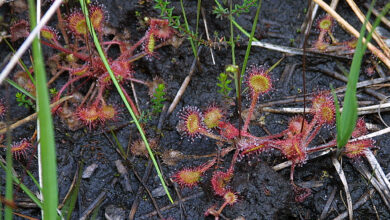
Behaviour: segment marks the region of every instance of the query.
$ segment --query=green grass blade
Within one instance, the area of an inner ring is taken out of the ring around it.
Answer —
[[[379,25],[381,17],[386,14],[390,7],[390,3],[386,4],[385,8],[382,11],[381,15],[377,17],[375,22],[364,43],[363,44],[363,39],[366,28],[366,24],[371,14],[372,9],[376,1],[373,1],[367,14],[365,22],[364,22],[360,32],[360,36],[358,42],[352,62],[349,75],[348,76],[348,80],[346,93],[344,99],[343,110],[337,125],[337,145],[339,149],[345,146],[350,138],[352,133],[355,128],[357,119],[357,110],[358,106],[357,102],[356,93],[357,88],[356,87],[358,80],[361,67],[362,59],[367,48],[367,44],[371,39],[373,30]]]
[[[36,36],[32,44],[33,59],[34,63],[33,64],[36,80],[36,87],[37,103],[39,144],[38,155],[40,170],[40,183],[42,190],[43,206],[42,213],[42,219],[47,220],[52,220],[57,219],[58,193],[56,154],[54,136],[53,121],[52,121],[50,105],[50,98],[48,89],[46,85],[46,74],[41,45],[39,40]],[[35,1],[29,0],[30,23],[32,29],[36,27]]]
[[[40,208],[44,207],[43,206],[42,202],[38,199],[32,191],[26,186],[14,175],[12,175],[12,179],[15,184],[22,189],[25,194]],[[5,165],[0,161],[0,167],[5,170],[7,169]]]
[[[23,59],[19,59],[19,62],[22,66],[24,70],[28,75],[31,81],[34,85],[35,86],[36,84],[34,79],[31,73],[25,64],[22,60]],[[3,39],[11,50],[12,50],[13,54],[17,53],[16,52],[15,50],[6,38],[3,38]]]
[[[34,96],[29,92],[22,87],[18,84],[10,79],[6,78],[8,79],[5,79],[5,81],[21,92],[35,101],[36,101],[36,97]]]
[[[158,165],[144,133],[135,115],[126,99],[125,95],[123,93],[117,80],[116,79],[114,74],[109,64],[101,47],[95,31],[92,26],[89,17],[87,7],[85,0],[79,0],[84,14],[87,22],[86,22],[89,30],[93,38],[94,43],[103,63],[105,66],[113,82],[125,105],[133,119],[137,127],[142,139],[143,140],[148,151],[150,157],[155,167],[157,173],[160,179],[162,185],[171,203],[173,203],[173,200],[169,192]]]
[[[42,191],[41,187],[40,187],[39,183],[29,170],[28,170],[24,167],[23,167],[26,172],[34,183],[39,190]]]

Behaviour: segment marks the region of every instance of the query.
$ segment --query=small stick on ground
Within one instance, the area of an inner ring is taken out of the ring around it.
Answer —
[[[375,89],[366,88],[365,87],[364,92],[367,94],[374,97],[379,100],[383,100],[386,99],[387,96],[374,90]]]
[[[36,119],[37,117],[37,113],[33,113],[25,118],[20,120],[9,126],[8,129],[12,131],[14,129],[28,122]],[[68,96],[64,97],[54,103],[50,105],[50,108],[53,108],[67,100],[68,100],[74,97],[72,96]],[[6,133],[7,129],[7,128],[4,128],[0,130],[0,135]]]
[[[303,49],[292,47],[285,46],[273,44],[261,41],[254,41],[253,43],[252,41],[252,46],[262,47],[263,48],[284,53],[287,53],[287,56],[298,55],[303,55]],[[308,57],[328,57],[342,59],[346,60],[350,60],[353,59],[349,56],[343,56],[335,54],[326,53],[317,51],[311,50],[308,49],[305,54]]]
[[[328,199],[320,216],[319,220],[322,220],[326,218],[327,216],[332,203],[333,203],[337,189],[337,187],[336,187],[332,190],[331,194]]]
[[[138,100],[134,84],[135,83],[131,82],[131,85],[134,98],[136,105],[137,108],[139,112],[141,112],[140,109]]]
[[[312,69],[312,70],[324,73],[329,76],[344,82],[348,82],[348,78],[345,76],[335,71],[331,71],[326,69]],[[381,100],[386,96],[380,93],[375,91],[375,90],[367,88],[365,88],[364,91],[366,93],[369,95],[373,96],[379,100]],[[386,76],[382,77],[385,78],[386,78]]]
[[[390,192],[390,183],[385,174],[381,166],[374,155],[373,154],[371,150],[367,150],[366,152],[365,150],[365,156],[375,174],[376,177],[380,183],[384,186],[386,191],[389,192]]]
[[[203,195],[205,193],[201,192],[199,192],[197,193],[187,197],[183,198],[182,201],[183,202],[196,198]],[[180,202],[176,201],[172,204],[170,204],[166,206],[161,208],[161,211],[164,211],[172,208],[179,204],[179,203]],[[155,211],[152,212],[147,214],[140,217],[138,218],[141,219],[148,219],[157,214],[157,212]]]
[[[389,191],[388,193],[385,189],[384,191],[384,186],[381,185],[377,179],[376,176],[373,176],[373,173],[369,171],[368,170],[363,164],[359,163],[354,163],[354,168],[368,181],[372,184],[372,185],[377,191],[381,197],[384,203],[387,207],[389,210],[390,208],[390,203],[389,198],[390,200]]]
[[[137,193],[132,205],[129,215],[129,219],[132,220],[134,219],[139,203],[139,201],[142,195],[144,190],[142,186],[139,186]],[[142,181],[145,182],[147,181],[150,175],[152,168],[152,161],[150,160],[149,159],[147,167],[143,176]],[[156,213],[157,215],[157,212]]]
[[[170,106],[168,109],[168,113],[166,114],[170,115],[173,111],[180,100],[186,89],[190,81],[192,76],[195,71],[196,64],[200,53],[203,47],[201,45],[198,50],[198,57],[195,57],[191,66],[190,71],[188,75],[183,82],[175,97]]]
[[[203,19],[205,29],[207,40],[210,41],[210,39],[208,29],[207,22],[205,14],[204,9],[205,8],[201,7],[201,11]],[[210,47],[210,52],[213,64],[214,66],[215,64],[215,60],[212,47]]]
[[[272,106],[284,104],[288,104],[293,103],[303,102],[303,97],[300,96],[302,95],[296,95],[292,96],[285,97],[281,100],[276,100],[263,103],[256,106],[256,111],[258,111],[262,108]],[[387,78],[378,78],[370,80],[363,81],[358,83],[356,88],[360,88],[377,84],[389,81],[390,79],[390,77],[385,77]],[[344,86],[336,89],[335,88],[335,92],[338,93],[344,92],[346,91],[346,87]],[[315,93],[310,93],[306,95],[309,96]]]
[[[353,212],[352,199],[349,190],[348,184],[344,173],[341,165],[339,161],[336,157],[337,156],[332,156],[332,162],[339,176],[342,183],[343,183],[344,189],[346,195],[348,210],[349,219],[352,220],[353,220]]]
[[[146,184],[146,181],[143,181],[144,178],[141,179],[140,175],[138,173],[132,165],[133,174],[134,173],[136,177],[143,187],[144,190],[146,191],[150,198],[154,207],[155,207],[157,214],[160,217],[158,218],[164,219],[163,215],[161,213],[160,208],[159,208],[157,203],[149,189]],[[133,206],[132,209],[131,211],[133,211]]]
[[[63,69],[59,71],[47,82],[47,84],[48,86],[56,80],[61,74],[65,72],[65,70]]]
[[[175,190],[178,197],[178,202],[180,209],[180,219],[186,219],[187,217],[187,216],[184,204],[182,200],[182,197],[177,183],[173,182],[173,185]]]
[[[357,209],[358,208],[364,204],[373,194],[375,190],[374,189],[370,189],[360,198],[359,199],[353,206],[353,210]],[[346,211],[344,212],[332,220],[341,220],[347,217],[348,216],[348,212]]]
[[[90,87],[83,99],[79,106],[83,106],[86,101],[90,95],[91,95],[94,90],[96,84],[94,83],[96,82],[93,82]]]
[[[80,220],[85,220],[93,211],[96,208],[105,200],[106,196],[106,191],[104,191],[100,193],[97,198],[93,201],[89,207],[85,210],[80,218]],[[116,183],[116,177],[113,182],[115,181]]]
[[[358,108],[357,111],[358,111],[358,115],[362,115],[371,114],[377,113],[379,108],[382,112],[389,111],[390,111],[390,103],[385,103],[387,104],[382,104],[367,106]],[[292,114],[298,114],[303,113],[304,108],[292,108],[288,107],[276,108],[265,107],[261,109],[264,112],[279,113],[283,114],[287,113]],[[342,108],[339,110],[342,111]],[[309,108],[308,111],[310,111]]]
[[[76,182],[79,177],[79,171],[81,162],[80,161],[77,165],[76,170],[76,172],[73,179],[68,191],[63,200],[61,204],[59,204],[58,209],[61,210],[62,208],[65,204],[65,203],[71,195],[73,189],[76,185]]]

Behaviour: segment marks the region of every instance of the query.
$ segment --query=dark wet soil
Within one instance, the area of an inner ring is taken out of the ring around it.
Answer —
[[[277,152],[268,152],[262,155],[244,158],[237,163],[233,180],[230,185],[239,195],[239,202],[223,211],[223,215],[230,220],[240,217],[247,219],[318,219],[332,191],[336,189],[336,196],[327,218],[331,219],[345,211],[343,187],[334,169],[329,156],[309,161],[295,170],[295,181],[299,184],[308,184],[313,193],[302,203],[295,203],[294,193],[289,182],[290,168],[275,173],[272,166],[284,161]],[[128,164],[129,180],[132,191],[126,191],[124,187],[124,179],[119,175],[115,165],[116,160],[122,159],[112,144],[114,139],[105,125],[92,130],[86,129],[71,131],[55,116],[59,191],[60,202],[64,198],[80,163],[84,163],[84,168],[94,163],[99,166],[90,178],[82,179],[77,206],[71,218],[77,220],[102,192],[106,196],[99,207],[98,219],[104,219],[104,214],[114,207],[124,212],[126,220],[141,185],[130,168],[132,167],[143,177],[148,163],[146,158],[131,156]],[[236,107],[227,104],[218,92],[217,77],[231,61],[231,52],[229,47],[213,49],[216,65],[212,61],[209,48],[204,48],[200,55],[199,66],[175,111],[164,119],[156,156],[168,150],[179,151],[187,155],[205,155],[214,153],[217,149],[215,141],[204,138],[197,139],[193,142],[182,138],[176,130],[178,121],[177,112],[183,107],[189,105],[204,108],[211,104],[224,105],[233,124],[238,124],[237,111]],[[306,1],[281,1],[263,1],[256,37],[265,42],[287,46],[297,46],[293,40],[299,38],[299,30],[305,15]],[[167,106],[172,101],[188,73],[194,58],[189,42],[186,40],[178,49],[170,46],[159,49],[156,58],[149,60],[144,58],[135,62],[136,78],[150,80],[157,76],[163,78],[167,85]],[[153,9],[153,1],[135,1],[105,0],[100,2],[105,5],[109,13],[109,25],[116,29],[129,31],[133,39],[140,39],[145,32],[145,28],[138,24],[143,17],[158,17],[159,13]],[[220,205],[224,202],[211,191],[210,181],[212,171],[206,173],[200,185],[191,189],[178,187],[184,200],[182,208],[177,205],[161,212],[164,218],[181,219],[204,219],[204,212],[214,204]],[[272,78],[276,87],[270,94],[261,98],[260,103],[283,99],[288,96],[301,95],[303,90],[301,56],[288,56],[272,72]],[[327,69],[337,72],[336,61],[347,67],[350,65],[350,60],[330,58],[313,58],[307,57],[306,87],[308,92],[329,89],[330,84],[337,88],[346,84],[311,69]],[[362,161],[344,160],[343,167],[347,178],[354,202],[372,186],[354,169],[354,163],[366,163]],[[354,211],[354,218],[359,219],[375,219],[377,213],[381,219],[388,219],[390,214],[377,193],[361,207]],[[212,13],[215,1],[203,1],[202,5],[205,9],[208,28],[212,36],[229,38],[229,22],[225,19],[217,19]],[[18,106],[14,98],[15,89],[2,84],[0,94],[2,99],[7,101],[12,114],[4,119],[13,122],[30,114],[34,111]],[[248,65],[262,65],[273,66],[284,54],[256,47],[252,47]],[[23,170],[22,164],[37,178],[37,160],[33,150],[28,158],[15,163],[16,168],[22,177],[23,182],[33,190],[37,190],[29,177]],[[284,130],[291,115],[258,113],[265,118],[265,126],[272,134]],[[140,138],[133,124],[113,130],[120,144],[127,150],[128,144]],[[179,168],[196,166],[206,162],[207,158],[201,159],[182,159],[175,165],[161,164],[162,171],[168,180]],[[149,196],[143,192],[135,215],[136,219],[158,219],[157,215],[147,215],[155,210]],[[376,138],[377,157],[385,172],[390,172],[388,142],[387,137]],[[130,119],[117,94],[113,89],[108,95],[111,102],[123,108],[118,120],[109,124],[116,128]],[[142,110],[151,110],[151,105],[147,88],[136,84],[137,96]],[[29,138],[34,131],[36,125],[31,122],[14,131],[12,135],[14,139]],[[196,1],[185,1],[184,4],[190,26],[195,28],[196,20]],[[250,30],[255,10],[253,7],[248,14],[243,14],[236,20],[245,30]],[[347,5],[342,0],[337,9],[350,22],[356,26],[357,20]],[[155,193],[161,190],[161,185],[153,168],[152,172],[145,184]],[[159,137],[157,130],[159,116],[155,116],[145,125],[149,137]],[[247,39],[242,36],[236,48],[237,63],[241,64],[244,59]],[[283,70],[287,64],[299,64],[287,84],[280,80]],[[334,135],[334,127],[321,130],[321,137],[315,140],[313,144],[320,144],[330,140]],[[24,208],[16,211],[37,218],[41,216],[38,208]],[[160,208],[171,205],[166,196],[160,195],[154,197]],[[252,133],[258,136],[266,135],[265,130],[254,124],[250,129]],[[339,39],[350,39],[348,35],[337,26],[335,34]],[[379,102],[372,97],[359,92],[359,100]],[[17,187],[15,196],[17,202],[27,197]],[[171,1],[175,7],[174,14],[181,14],[180,1]],[[228,167],[232,155],[228,155],[224,163],[220,164],[221,169]],[[367,116],[366,121],[380,124],[375,116]],[[178,199],[172,183],[168,181],[174,200]],[[2,44],[1,56],[5,57],[10,51]],[[201,17],[199,31],[204,34],[203,21]],[[292,103],[284,106],[299,107],[303,103]],[[4,193],[4,181],[0,180],[0,190]],[[313,32],[309,39],[309,44],[317,35]],[[248,101],[244,99],[244,108],[248,107]],[[24,60],[29,66],[29,59],[25,56]],[[362,75],[361,80],[370,79],[366,76]],[[58,86],[66,79],[59,79]],[[1,170],[0,175],[3,180],[4,172]],[[384,120],[389,119],[388,115],[384,114]],[[10,16],[5,9],[3,15]],[[241,34],[235,29],[235,34]]]

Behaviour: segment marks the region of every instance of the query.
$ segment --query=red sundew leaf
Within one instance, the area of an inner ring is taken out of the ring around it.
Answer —
[[[12,25],[10,29],[11,39],[12,42],[16,41],[19,39],[28,37],[29,33],[29,28],[30,30],[29,23],[25,20],[21,20],[16,23]]]

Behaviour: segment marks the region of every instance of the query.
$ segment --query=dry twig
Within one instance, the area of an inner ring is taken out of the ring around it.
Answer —
[[[36,119],[37,117],[37,113],[34,113],[29,116],[16,122],[8,127],[9,130],[12,130],[28,122]],[[50,105],[50,108],[53,108],[57,106],[65,101],[70,99],[74,97],[72,96],[67,96],[65,97],[64,97],[54,103]],[[6,133],[7,129],[8,128],[4,128],[0,130],[0,135]]]
[[[339,176],[341,181],[343,184],[346,196],[347,202],[349,219],[352,220],[353,220],[353,214],[352,199],[349,190],[348,184],[344,173],[341,165],[336,156],[333,156],[332,158],[332,162]]]
[[[190,81],[192,76],[195,71],[195,69],[198,57],[195,57],[190,69],[190,71],[188,75],[183,82],[174,99],[168,109],[168,113],[166,114],[171,114],[180,100],[186,89]],[[199,55],[203,47],[199,47],[197,55],[198,54],[199,57]]]

